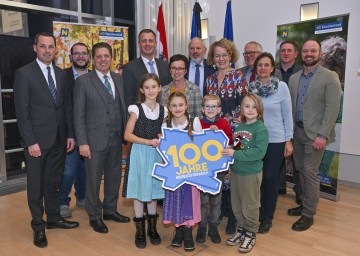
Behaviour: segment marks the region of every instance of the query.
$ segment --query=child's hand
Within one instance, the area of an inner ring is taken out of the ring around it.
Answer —
[[[215,125],[211,125],[210,128],[210,130],[219,130],[217,126]]]
[[[149,140],[149,144],[147,145],[154,147],[155,148],[159,146],[159,140],[157,139],[151,139],[153,140]]]
[[[234,150],[228,147],[222,151],[222,155],[229,156],[231,156],[232,157],[234,153]]]

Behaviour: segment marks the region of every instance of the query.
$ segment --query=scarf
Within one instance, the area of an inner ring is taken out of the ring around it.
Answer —
[[[271,76],[269,80],[266,84],[263,85],[260,80],[256,79],[256,80],[248,84],[248,93],[251,93],[259,95],[261,97],[267,97],[277,92],[278,88],[279,79],[277,77]]]

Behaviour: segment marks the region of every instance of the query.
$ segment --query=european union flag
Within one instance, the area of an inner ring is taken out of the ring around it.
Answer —
[[[224,28],[224,32],[223,37],[231,41],[234,41],[233,32],[232,14],[231,4],[231,0],[228,0],[226,12]]]
[[[201,38],[202,36],[201,29],[201,25],[200,12],[202,12],[202,9],[199,3],[197,1],[194,5],[193,10],[192,22],[191,35],[191,39],[195,37],[197,37]]]

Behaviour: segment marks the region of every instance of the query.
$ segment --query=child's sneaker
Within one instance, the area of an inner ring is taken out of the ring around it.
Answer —
[[[243,241],[245,237],[244,230],[243,228],[238,227],[235,233],[232,237],[227,240],[226,244],[229,245],[233,246],[239,244]]]
[[[251,251],[255,244],[256,240],[256,234],[254,232],[246,231],[244,234],[244,238],[240,245],[238,250],[241,252],[246,253]]]

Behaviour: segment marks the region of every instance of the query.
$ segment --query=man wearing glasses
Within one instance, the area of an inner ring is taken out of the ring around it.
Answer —
[[[80,155],[77,147],[75,147],[73,151],[67,153],[66,158],[65,166],[62,179],[62,183],[59,192],[60,214],[64,219],[72,216],[69,206],[70,206],[70,199],[69,194],[74,183],[76,202],[76,207],[85,208],[85,176],[84,159]],[[88,73],[89,55],[88,47],[83,43],[80,42],[73,45],[70,51],[70,58],[72,62],[72,67],[68,68],[65,70],[67,74],[69,83],[70,97],[72,103],[72,94],[75,82],[78,76]]]
[[[246,79],[247,84],[248,84],[256,79],[256,74],[254,69],[253,68],[254,63],[259,54],[263,52],[263,48],[262,48],[261,44],[255,41],[251,41],[247,43],[246,42],[244,49],[244,54],[243,52],[244,60],[246,64],[247,65],[239,69],[242,72]],[[276,68],[274,76],[278,77],[281,81],[282,79],[281,72],[277,69]]]

